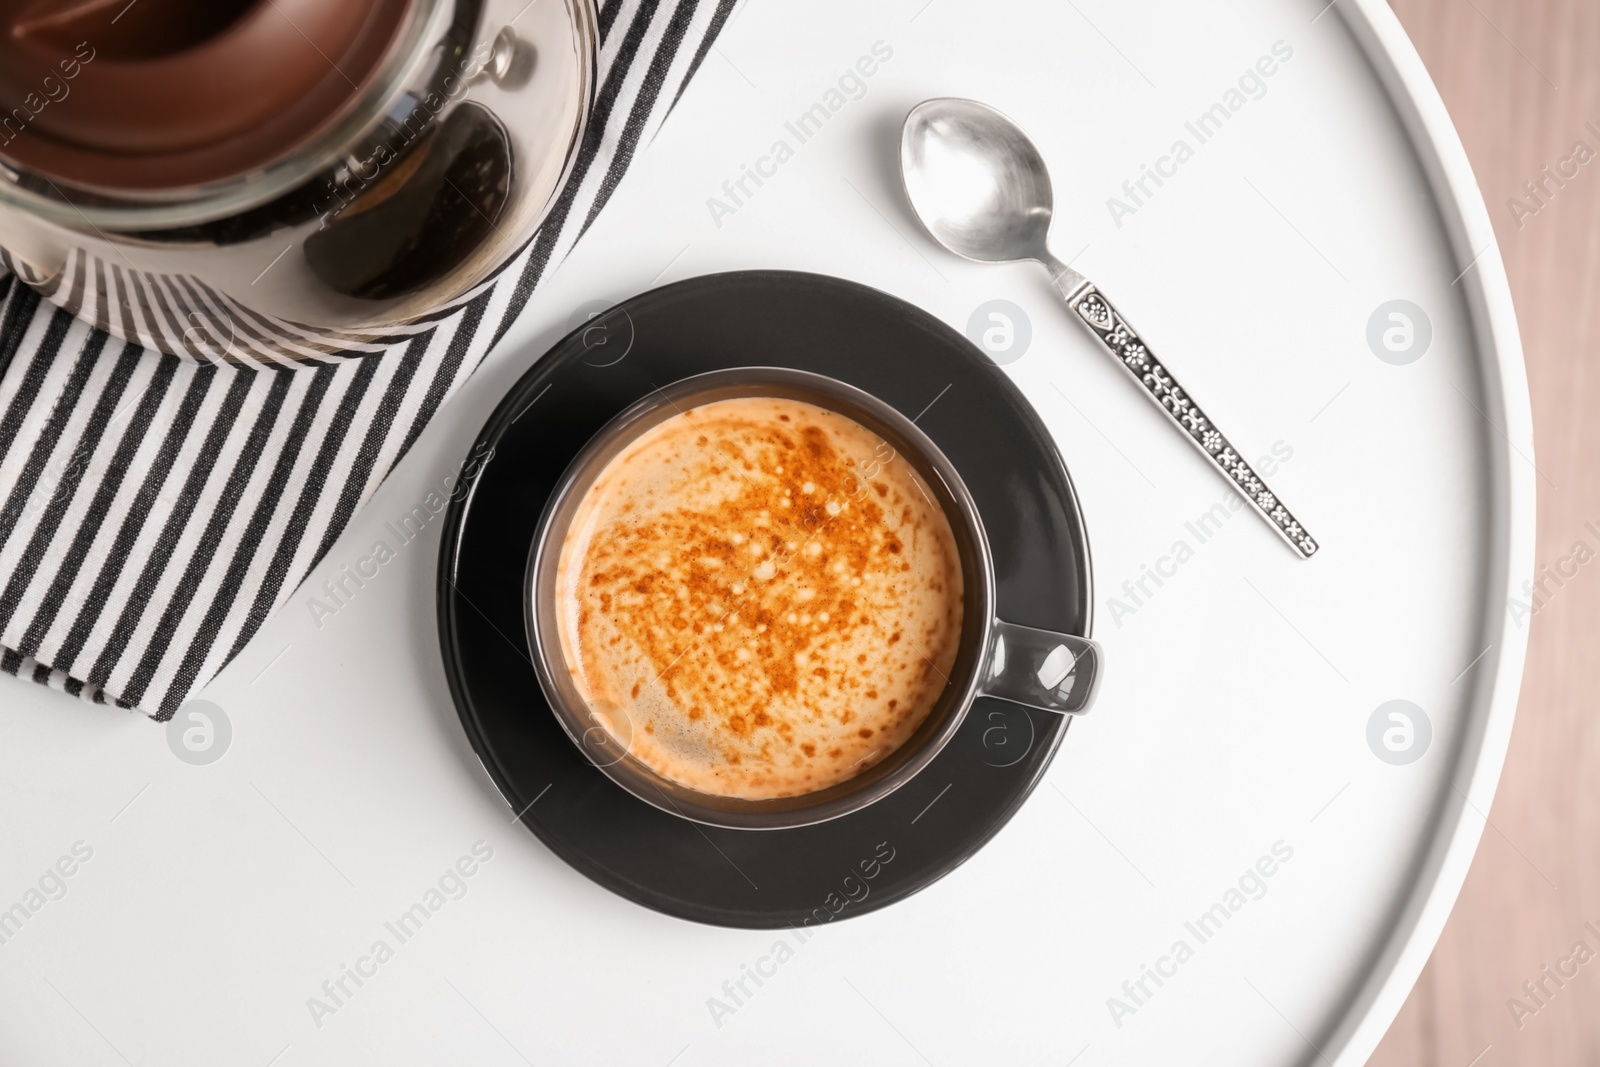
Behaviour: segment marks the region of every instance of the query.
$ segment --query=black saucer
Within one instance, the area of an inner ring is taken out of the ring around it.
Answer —
[[[453,501],[446,517],[438,594],[443,663],[463,725],[485,767],[523,822],[558,855],[609,890],[662,912],[701,922],[747,928],[775,928],[852,917],[898,901],[928,885],[974,854],[1012,816],[1040,779],[1066,730],[1064,717],[980,698],[949,745],[914,781],[863,811],[819,825],[780,831],[739,831],[700,826],[643,804],[610,781],[570,742],[546,704],[527,650],[522,602],[525,564],[534,528],[552,487],[584,442],[614,415],[663,384],[706,371],[744,365],[787,366],[828,375],[869,391],[915,419],[960,471],[981,512],[993,552],[999,615],[1007,621],[1087,636],[1091,606],[1088,546],[1072,485],[1050,436],[1020,391],[960,334],[908,303],[855,283],[809,273],[754,271],[699,277],[632,297],[562,340],[518,382],[488,421],[471,455],[493,454],[469,493]]]

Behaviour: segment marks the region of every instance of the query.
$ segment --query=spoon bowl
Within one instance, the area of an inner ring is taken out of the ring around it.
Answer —
[[[918,105],[908,115],[902,133],[901,170],[906,192],[917,216],[933,238],[950,251],[969,259],[991,263],[1033,259],[1049,263],[1047,239],[1053,212],[1053,192],[1044,157],[1019,126],[1004,114],[977,101],[940,97]]]

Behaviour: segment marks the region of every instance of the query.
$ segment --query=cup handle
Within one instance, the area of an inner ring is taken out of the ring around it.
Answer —
[[[1090,709],[1098,684],[1102,654],[1100,646],[1092,640],[995,620],[978,695],[989,696],[1041,710],[1065,714],[1080,714]]]

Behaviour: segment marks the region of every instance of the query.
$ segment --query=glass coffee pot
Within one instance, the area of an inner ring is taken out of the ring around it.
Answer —
[[[207,361],[293,364],[341,352],[377,351],[431,325],[441,312],[469,298],[516,254],[540,225],[576,156],[594,89],[598,23],[591,0],[7,0],[0,2],[0,262],[54,303],[126,341]]]

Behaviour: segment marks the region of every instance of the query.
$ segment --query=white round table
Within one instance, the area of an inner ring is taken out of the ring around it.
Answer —
[[[163,727],[17,682],[0,685],[1,911],[43,884],[49,899],[0,943],[0,1061],[93,1064],[898,1064],[1362,1063],[1394,1016],[1442,928],[1484,824],[1509,733],[1525,633],[1507,603],[1530,575],[1535,473],[1520,349],[1489,221],[1443,108],[1393,17],[1379,0],[1245,2],[896,0],[884,4],[751,2],[737,10],[697,79],[583,241],[289,603],[201,696],[224,708],[234,731],[223,759],[198,767],[175,758]],[[997,353],[1057,437],[1087,513],[1107,671],[1098,707],[1072,728],[1044,783],[994,841],[954,873],[906,902],[808,935],[707,928],[655,914],[590,884],[516,824],[465,741],[442,676],[433,609],[439,528],[427,527],[333,616],[313,614],[307,597],[452,473],[498,397],[586,305],[703,272],[774,266],[836,274],[889,290],[963,329],[981,304],[1009,300],[1029,321],[1027,350]],[[912,104],[938,94],[977,97],[1016,117],[1046,152],[1057,184],[1056,249],[1102,286],[1250,457],[1276,457],[1272,483],[1324,546],[1302,563],[1250,512],[1226,507],[1227,488],[1055,303],[1042,271],[958,262],[921,234],[898,187],[897,130]]]

